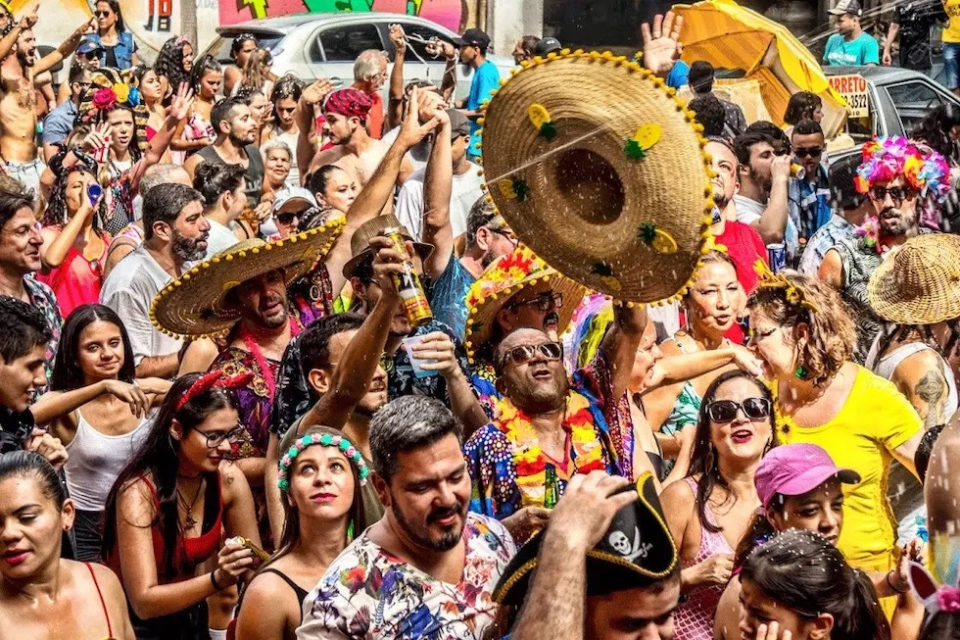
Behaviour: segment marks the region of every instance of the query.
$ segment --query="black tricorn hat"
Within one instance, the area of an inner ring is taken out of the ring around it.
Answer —
[[[635,489],[640,496],[638,500],[622,508],[615,516],[610,527],[598,544],[587,553],[587,596],[601,595],[623,590],[646,587],[671,575],[678,564],[678,551],[665,520],[651,474],[647,471],[638,478]],[[545,530],[541,529],[522,547],[506,567],[493,593],[494,600],[501,604],[521,606],[528,589],[530,578],[539,561],[539,553]],[[629,486],[624,491],[635,490]]]

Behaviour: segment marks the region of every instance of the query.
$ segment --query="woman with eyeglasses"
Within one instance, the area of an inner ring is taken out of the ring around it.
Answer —
[[[107,496],[121,470],[146,438],[153,416],[152,408],[161,402],[170,386],[168,381],[153,378],[136,380],[133,354],[128,335],[120,319],[110,308],[97,304],[80,306],[68,316],[64,324],[49,390],[30,409],[38,425],[45,425],[66,447],[70,457],[64,467],[67,487],[76,507],[74,528],[79,560],[99,561],[101,556],[102,524]]]
[[[681,593],[687,596],[676,612],[676,640],[709,640],[713,638],[713,621],[721,595],[732,574],[734,550],[747,529],[760,502],[754,482],[754,474],[764,454],[777,444],[771,394],[764,384],[746,372],[737,370],[723,373],[711,383],[705,394],[700,409],[689,473],[683,481],[670,484],[660,496],[670,531],[679,548],[681,564]]]
[[[686,326],[660,345],[664,357],[687,354],[721,351],[742,362],[756,360],[748,351],[728,338],[737,325],[737,318],[742,312],[744,297],[734,263],[725,252],[713,250],[703,256],[692,285],[684,296],[682,301]],[[698,376],[690,380],[661,387],[645,394],[643,402],[648,423],[660,434],[659,438],[665,458],[676,459],[680,449],[680,435],[684,428],[697,423],[703,394],[718,375],[735,367],[734,363]]]
[[[98,0],[95,5],[94,15],[97,21],[97,33],[87,36],[102,47],[100,62],[101,66],[109,67],[122,71],[129,69],[142,63],[137,53],[138,47],[133,34],[125,28],[120,8],[119,0]]]
[[[261,136],[264,146],[261,151],[266,157],[266,145],[275,139],[284,142],[290,150],[297,149],[299,130],[295,114],[304,86],[303,82],[290,73],[278,79],[270,94],[270,101],[272,108],[270,121],[266,123]],[[290,162],[290,170],[286,182],[291,186],[301,186],[299,169],[295,155],[291,155]]]
[[[109,566],[121,576],[132,611],[131,617],[138,639],[206,640],[209,636],[206,599],[244,580],[249,580],[259,561],[254,551],[247,546],[222,539],[240,536],[259,548],[260,541],[250,488],[241,471],[225,462],[244,430],[238,422],[237,399],[233,389],[248,384],[251,377],[225,378],[218,372],[206,374],[189,374],[175,380],[145,441],[119,476],[107,499],[103,549]],[[215,570],[198,574],[198,568],[215,558]]]
[[[922,437],[922,423],[915,409],[893,384],[850,361],[855,338],[854,326],[836,291],[828,285],[796,274],[768,276],[748,300],[751,328],[750,346],[760,358],[775,398],[781,441],[813,443],[823,448],[838,466],[854,470],[863,480],[845,492],[845,524],[837,545],[851,564],[865,571],[885,573],[897,565],[896,525],[886,491],[891,462],[896,459],[915,475],[914,454]],[[892,612],[895,603],[885,598],[885,610]]]

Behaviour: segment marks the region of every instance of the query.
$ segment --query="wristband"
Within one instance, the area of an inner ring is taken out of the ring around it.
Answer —
[[[893,574],[895,570],[890,570],[886,575],[886,581],[889,587],[895,592],[899,594],[904,594],[909,591],[909,587],[902,590],[897,588],[893,583],[890,578],[891,574]]]
[[[211,583],[217,592],[224,590],[225,587],[218,584],[215,578],[215,570],[210,572],[210,579]]]

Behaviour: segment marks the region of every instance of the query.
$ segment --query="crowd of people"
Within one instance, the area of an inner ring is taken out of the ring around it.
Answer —
[[[392,58],[377,49],[359,54],[351,87],[273,73],[271,55],[251,33],[235,37],[226,68],[180,35],[167,40],[152,67],[143,64],[116,0],[99,0],[93,15],[51,54],[36,57],[36,9],[0,13],[0,123],[0,626],[23,638],[254,639],[398,638],[860,640],[960,639],[960,537],[957,532],[960,342],[960,239],[955,233],[960,113],[935,108],[908,138],[879,138],[835,162],[828,157],[819,95],[794,94],[780,125],[747,121],[741,107],[714,94],[714,69],[708,61],[680,62],[682,20],[670,13],[642,26],[640,63],[564,50],[554,37],[523,37],[512,53],[523,70],[573,57],[624,67],[654,81],[635,88],[661,98],[690,90],[674,116],[702,137],[709,206],[695,265],[675,298],[650,306],[608,298],[547,264],[512,227],[490,192],[533,206],[528,183],[485,175],[484,106],[502,84],[483,30],[429,44],[448,69],[440,85],[404,81],[405,33],[391,25]],[[836,10],[841,38],[827,45],[826,62],[844,61],[864,45],[856,0],[842,0]],[[539,139],[552,140],[562,122],[537,104],[528,110]],[[641,224],[641,235],[663,255],[678,250],[670,234]],[[466,99],[456,99],[456,66],[474,70]],[[48,71],[69,60],[66,82],[53,88]],[[590,181],[596,174],[560,171],[561,179]],[[637,133],[632,161],[648,163]],[[517,146],[531,126],[517,122]]]

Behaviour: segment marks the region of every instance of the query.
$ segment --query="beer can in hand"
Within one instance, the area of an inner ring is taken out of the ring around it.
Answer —
[[[392,241],[396,250],[404,256],[403,273],[393,277],[394,283],[400,296],[404,311],[411,324],[415,327],[423,326],[433,320],[433,315],[427,299],[419,276],[414,268],[412,258],[406,248],[406,242],[399,228],[393,227],[384,230],[384,235]]]
[[[782,243],[767,244],[769,268],[774,273],[778,273],[786,268],[786,260],[785,245]]]

